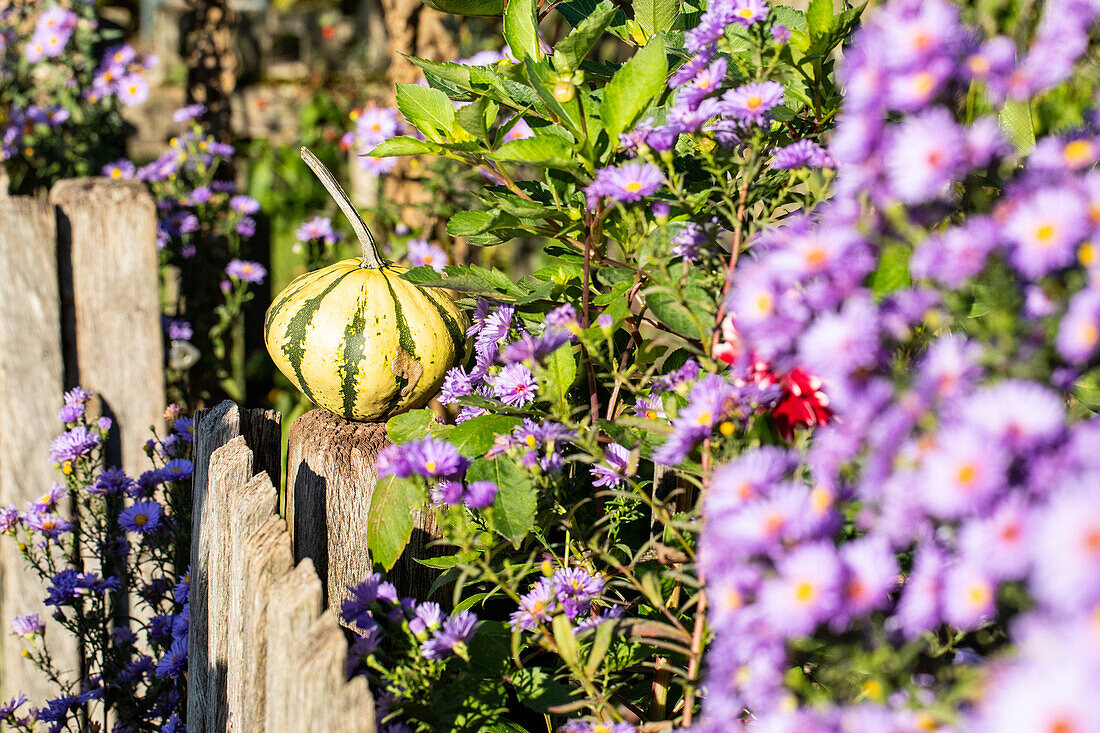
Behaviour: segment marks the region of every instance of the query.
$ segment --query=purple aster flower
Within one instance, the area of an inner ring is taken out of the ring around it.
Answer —
[[[156,664],[155,674],[157,678],[174,678],[186,669],[188,655],[188,642],[185,638],[174,641],[169,650]]]
[[[900,630],[909,638],[913,638],[925,631],[933,629],[940,623],[942,612],[942,596],[943,582],[946,560],[942,551],[930,542],[925,542],[918,550],[912,571],[906,580],[894,618]]]
[[[773,159],[770,167],[777,169],[794,169],[806,167],[825,168],[836,168],[836,162],[825,149],[808,139],[804,139],[787,146],[773,150]]]
[[[257,262],[235,259],[229,262],[225,269],[226,274],[233,278],[243,281],[256,284],[261,284],[267,276],[267,270]]]
[[[493,393],[507,405],[515,407],[521,407],[534,401],[537,387],[531,371],[521,364],[515,363],[504,367],[493,381]]]
[[[235,226],[235,231],[243,237],[248,238],[254,236],[256,229],[256,221],[251,217],[245,216]]]
[[[191,461],[186,459],[178,458],[169,461],[159,471],[163,481],[181,481],[191,478],[193,467]]]
[[[412,266],[416,267],[423,266],[429,266],[439,273],[444,273],[444,268],[448,263],[448,258],[446,253],[442,248],[423,239],[411,239],[407,244],[407,251],[406,256]]]
[[[1066,486],[1053,497],[1048,507],[1040,515],[1035,535],[1034,560],[1031,583],[1036,598],[1047,607],[1062,611],[1071,611],[1093,608],[1100,599],[1100,500],[1095,490],[1095,473]]]
[[[600,487],[619,488],[626,484],[627,473],[630,456],[630,451],[618,443],[611,443],[604,450],[604,463],[591,466],[590,473],[594,479],[593,486]]]
[[[998,246],[999,228],[989,216],[972,216],[960,226],[951,228],[941,234],[928,237],[916,248],[911,259],[910,269],[914,277],[928,278],[951,288],[956,288],[982,270],[990,253]]]
[[[521,596],[519,609],[510,615],[509,624],[513,631],[533,630],[549,621],[550,617],[557,609],[557,600],[552,582],[549,578],[541,578],[525,595]]]
[[[673,88],[679,88],[691,82],[699,73],[707,68],[711,61],[712,55],[697,55],[690,58],[678,69],[669,77],[669,86]]]
[[[476,615],[467,609],[447,618],[442,624],[442,628],[434,633],[432,638],[422,644],[420,648],[421,655],[426,659],[433,660],[445,659],[453,654],[467,659],[467,645],[475,634],[479,623]]]
[[[953,567],[945,575],[943,594],[943,613],[945,622],[962,629],[973,629],[996,615],[996,583],[985,571],[974,565],[964,563]]]
[[[116,93],[120,102],[125,106],[130,107],[139,105],[146,101],[149,95],[149,84],[141,74],[127,74],[117,82]]]
[[[19,510],[12,506],[0,508],[0,534],[8,534],[12,533],[22,520],[22,514]]]
[[[165,318],[164,324],[167,335],[172,340],[189,341],[194,335],[193,329],[190,323],[186,320],[170,318]]]
[[[134,504],[122,511],[119,517],[119,525],[124,531],[144,534],[151,534],[159,528],[163,513],[161,505],[155,501],[141,501]]]
[[[778,632],[790,636],[808,635],[820,623],[830,618],[839,606],[843,577],[842,566],[833,547],[822,544],[811,544],[794,549],[779,560],[779,577],[765,581],[761,591],[760,603],[770,622]]]
[[[1084,204],[1077,193],[1067,188],[1052,188],[1041,190],[1019,204],[1012,213],[1005,225],[1004,233],[1014,245],[1011,255],[1012,262],[1022,274],[1032,278],[1038,278],[1054,270],[1068,266],[1073,263],[1077,245],[1085,233],[1086,215]]]
[[[85,426],[78,425],[54,439],[51,443],[51,458],[56,463],[62,463],[66,461],[73,461],[90,454],[93,449],[101,444],[100,435],[88,430]]]
[[[420,639],[429,632],[433,632],[441,628],[445,615],[438,603],[430,602],[418,603],[414,611],[414,617],[409,623],[410,631]]]
[[[1057,350],[1067,361],[1080,363],[1088,360],[1095,354],[1100,343],[1100,293],[1092,289],[1079,291],[1070,301],[1068,311],[1060,323],[1056,341]]]
[[[728,408],[728,403],[736,397],[737,389],[717,375],[709,375],[693,385],[688,404],[673,421],[673,433],[653,454],[654,461],[668,465],[676,465],[682,462],[698,443],[711,434],[715,426],[725,418]]]
[[[966,138],[963,130],[955,122],[950,112],[943,108],[938,107],[907,119],[894,129],[886,156],[886,170],[893,193],[902,201],[913,204],[921,203],[943,195],[951,182],[962,173],[959,166],[967,160]]]
[[[467,463],[454,446],[448,442],[430,437],[426,437],[409,443],[402,446],[405,450],[407,462],[412,472],[427,477],[452,477],[460,474],[465,471]]]
[[[204,204],[209,202],[212,196],[212,192],[210,188],[206,186],[201,186],[195,188],[190,194],[189,198],[192,203],[199,204]]]
[[[257,200],[245,195],[235,195],[230,200],[230,206],[237,212],[247,215],[252,215],[260,212],[260,205]]]
[[[697,103],[691,101],[691,97],[686,92],[677,96],[676,104],[668,111],[668,119],[667,126],[677,134],[697,132],[713,118],[721,113],[721,103],[716,99],[706,99]]]
[[[1037,383],[1018,379],[1008,379],[983,388],[969,398],[962,406],[962,416],[966,422],[977,427],[988,435],[1015,449],[1020,449],[1056,440],[1063,434],[1066,420],[1065,407],[1060,397],[1049,389]]]
[[[732,5],[728,11],[732,17],[733,21],[747,28],[757,22],[766,18],[769,12],[768,3],[764,0],[733,0]]]
[[[135,175],[136,169],[133,163],[125,159],[121,159],[103,167],[101,172],[104,177],[115,179],[127,179],[131,178]]]
[[[724,82],[727,69],[727,60],[723,57],[719,57],[711,63],[697,72],[686,86],[682,87],[677,95],[677,99],[685,102],[693,107],[698,106],[704,98],[720,89]]]
[[[405,446],[395,444],[383,448],[376,456],[375,469],[379,477],[394,476],[398,478],[407,478],[413,474],[412,464],[408,461],[408,451]]]
[[[617,201],[626,203],[638,201],[653,194],[662,187],[664,180],[661,170],[651,163],[631,162],[618,167],[606,167],[598,170],[593,181],[585,190],[589,206],[594,206],[599,198],[605,196]]]
[[[355,121],[355,131],[360,145],[373,147],[397,134],[398,126],[397,111],[389,107],[368,106],[361,111]]]
[[[465,494],[465,504],[472,509],[478,509],[487,507],[493,504],[499,487],[494,483],[490,481],[476,481],[470,483],[467,487]]]
[[[743,121],[753,122],[757,124],[764,124],[766,117],[766,113],[783,102],[784,96],[784,89],[782,85],[773,81],[767,81],[747,84],[728,91],[722,96],[723,112]]]
[[[12,634],[16,636],[30,637],[44,630],[45,626],[41,619],[37,613],[30,613],[14,617],[10,626]]]
[[[102,470],[88,488],[89,493],[101,496],[122,494],[129,488],[134,486],[134,481],[127,476],[123,469],[115,467],[110,467]]]
[[[634,726],[626,722],[615,723],[602,721],[571,720],[568,721],[558,729],[559,733],[632,733],[636,730]]]
[[[330,218],[318,216],[302,224],[296,231],[296,236],[299,241],[304,242],[308,242],[314,240],[322,240],[327,244],[336,244],[343,236],[334,231]]]
[[[58,416],[58,420],[67,424],[72,424],[77,422],[83,415],[85,410],[83,406],[74,406],[64,405],[59,411]]]
[[[582,568],[578,567],[558,568],[551,578],[551,584],[558,602],[568,618],[572,620],[589,613],[592,601],[598,598],[604,587],[606,581],[602,578],[593,576]]]
[[[24,694],[19,694],[8,701],[0,705],[0,720],[5,720],[10,716],[16,713],[19,708],[28,702],[28,698]]]
[[[381,574],[373,573],[355,586],[349,586],[350,596],[342,601],[341,608],[341,617],[346,620],[357,624],[365,630],[374,624],[371,607],[380,600],[395,606],[398,602],[397,590],[391,583],[382,580]]]
[[[548,330],[552,328],[565,330],[571,332],[579,328],[576,310],[573,305],[567,303],[553,309],[547,313],[543,323]]]
[[[471,394],[474,390],[474,383],[471,377],[461,365],[449,369],[445,376],[440,397],[440,402],[445,405],[457,404],[461,397]]]
[[[202,116],[206,110],[205,106],[199,103],[185,106],[174,111],[172,117],[173,121],[177,123],[183,123],[192,121]]]
[[[784,44],[790,39],[790,29],[781,24],[775,24],[771,30],[771,35],[776,42],[780,44]]]

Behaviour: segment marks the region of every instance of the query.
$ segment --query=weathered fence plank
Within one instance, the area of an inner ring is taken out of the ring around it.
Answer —
[[[297,733],[304,730],[302,717],[294,704],[296,693],[302,684],[298,674],[298,665],[306,649],[306,636],[313,623],[322,613],[322,585],[309,558],[301,562],[289,573],[270,587],[268,603],[266,693],[265,733]]]
[[[275,581],[290,572],[294,565],[291,543],[285,522],[273,513],[249,539],[244,575],[239,591],[243,597],[244,627],[242,635],[243,651],[239,671],[229,669],[231,711],[236,722],[234,730],[247,731],[263,730],[266,718],[267,690],[267,629],[269,589]],[[241,683],[238,691],[235,684],[238,679]]]
[[[95,391],[103,402],[104,412],[116,422],[121,450],[120,464],[132,473],[148,467],[143,448],[150,427],[162,424],[165,395],[163,368],[163,341],[160,310],[155,204],[143,183],[137,181],[88,178],[58,181],[50,192],[50,200],[57,208],[63,303],[71,312],[74,338],[66,367],[72,381]]]
[[[228,631],[228,645],[226,651],[226,666],[227,708],[230,713],[228,724],[231,730],[245,730],[233,716],[239,717],[244,707],[246,626],[250,629],[251,598],[247,593],[247,569],[249,552],[256,532],[278,511],[278,492],[265,472],[257,475],[244,485],[229,489],[227,499],[229,530],[227,540],[223,546],[229,554],[229,563],[227,581],[229,593],[227,621]]]
[[[225,730],[227,715],[226,665],[227,628],[224,613],[227,609],[228,558],[223,544],[226,524],[226,492],[249,481],[256,467],[279,466],[279,414],[270,411],[241,410],[229,400],[210,410],[199,411],[196,416],[192,519],[192,585],[190,616],[188,698],[188,730],[205,733]],[[241,438],[225,456],[226,464],[214,460],[217,451],[233,442],[237,438]]]
[[[0,271],[6,279],[0,290],[0,504],[20,507],[42,495],[57,477],[50,460],[50,443],[61,427],[56,418],[64,385],[64,367],[61,340],[61,311],[55,238],[55,217],[53,208],[45,198],[0,196]],[[15,615],[35,611],[49,619],[42,601],[47,591],[32,571],[26,569],[14,542],[0,541],[0,614],[4,626],[0,630],[0,699],[7,700],[19,692],[28,694],[34,703],[43,703],[53,686],[21,657],[22,641],[7,633],[6,623]],[[76,669],[76,644],[51,620],[48,631],[55,660],[65,669]]]
[[[347,587],[359,582],[372,571],[367,539],[367,518],[374,489],[378,479],[374,464],[377,452],[389,444],[384,423],[350,422],[319,408],[299,417],[289,428],[288,443],[286,516],[292,535],[296,559],[310,558],[324,582],[326,606],[336,608],[347,595]],[[439,534],[431,514],[420,511],[410,544],[390,576],[401,594],[426,599],[436,573],[412,560],[435,554],[426,545]]]

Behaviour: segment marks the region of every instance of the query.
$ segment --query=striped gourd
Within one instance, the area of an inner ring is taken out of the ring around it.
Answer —
[[[376,421],[423,405],[441,389],[446,371],[465,358],[467,318],[447,290],[419,287],[399,277],[406,269],[382,262],[372,237],[344,192],[320,162],[303,147],[302,156],[321,179],[352,222],[363,248],[363,257],[345,260],[298,278],[273,300],[265,321],[265,343],[277,368],[316,405],[351,420]]]

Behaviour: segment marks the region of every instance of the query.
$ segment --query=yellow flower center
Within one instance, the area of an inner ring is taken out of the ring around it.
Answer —
[[[723,421],[719,426],[719,432],[723,435],[728,437],[734,433],[735,427],[732,422],[728,421]]]
[[[764,100],[758,95],[753,95],[746,100],[745,105],[748,110],[754,112],[764,105]]]
[[[110,173],[111,178],[115,179],[119,179],[122,177],[122,173],[121,169],[117,168],[113,168]]]
[[[1100,329],[1098,329],[1096,325],[1089,323],[1081,325],[1079,335],[1083,343],[1091,347],[1096,345],[1100,340]]]
[[[914,75],[912,82],[914,91],[918,94],[923,96],[931,92],[935,85],[935,77],[929,72],[921,72]]]
[[[981,582],[976,582],[971,584],[967,591],[967,598],[972,606],[978,607],[987,605],[991,597],[991,591],[987,583]]]
[[[738,15],[742,17],[747,19],[753,17],[753,10],[748,7],[744,7],[738,11]]]
[[[700,413],[697,419],[697,424],[701,426],[704,425],[708,425],[712,421],[713,417],[713,413],[708,411]]]
[[[807,603],[813,600],[816,594],[816,590],[813,584],[808,581],[800,581],[795,586],[795,599],[801,603]]]
[[[652,420],[657,418],[657,412],[652,409],[648,409],[645,413],[645,418]]]
[[[967,62],[969,68],[972,74],[976,76],[985,76],[992,69],[988,59],[978,53],[970,56]]]
[[[815,269],[824,265],[827,260],[827,253],[823,247],[818,246],[812,248],[805,253],[805,261],[808,266]]]
[[[527,435],[525,439],[525,443],[526,443],[528,447],[533,447],[537,444],[536,438],[532,435]]]
[[[1035,231],[1035,239],[1037,243],[1045,247],[1049,246],[1053,242],[1057,230],[1053,223],[1047,222],[1038,227]]]
[[[956,477],[959,484],[965,487],[968,487],[974,483],[977,477],[977,468],[972,464],[967,463],[958,468]]]
[[[353,121],[357,120],[360,115],[360,111],[354,108],[349,114],[349,119]]]
[[[756,307],[759,312],[766,315],[771,313],[773,308],[773,299],[770,293],[762,292],[756,297]]]
[[[1063,153],[1064,160],[1068,166],[1075,168],[1081,167],[1090,163],[1093,157],[1093,146],[1088,140],[1076,140],[1068,143],[1064,146]]]
[[[877,700],[882,698],[883,692],[883,687],[881,683],[876,680],[867,680],[861,687],[862,696]]]
[[[148,521],[147,515],[139,513],[140,514],[135,514],[133,520],[135,525],[142,527],[146,525]]]
[[[625,190],[629,192],[636,192],[641,190],[642,186],[641,182],[637,181],[631,181],[624,186]]]
[[[1097,255],[1096,246],[1091,242],[1084,242],[1078,250],[1078,260],[1082,266],[1089,267],[1096,263]]]
[[[436,463],[433,461],[427,461],[425,464],[425,468],[427,472],[432,473],[436,470]]]

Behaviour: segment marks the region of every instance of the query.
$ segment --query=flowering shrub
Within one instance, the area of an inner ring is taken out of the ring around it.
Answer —
[[[115,178],[137,178],[148,183],[155,198],[158,213],[157,236],[163,278],[177,279],[177,286],[163,290],[175,293],[175,302],[166,303],[165,330],[170,342],[168,358],[169,380],[181,399],[208,398],[219,391],[239,400],[244,400],[245,374],[242,314],[244,307],[254,296],[254,286],[264,283],[268,271],[260,263],[241,258],[256,231],[259,202],[236,191],[234,182],[217,179],[219,167],[232,159],[235,148],[208,135],[199,119],[205,110],[198,103],[175,111],[174,121],[188,124],[187,131],[170,139],[166,152],[140,169],[124,158],[104,166],[102,175]]]
[[[93,4],[85,2],[7,2],[0,3],[0,158],[9,177],[8,187],[12,193],[40,192],[62,178],[97,174],[103,165],[125,153],[124,123],[119,109],[143,103],[150,92],[143,72],[157,62],[154,57],[139,55],[129,45],[116,43],[117,33],[100,25]]]
[[[180,731],[185,709],[189,578],[187,571],[189,554],[192,421],[171,406],[165,415],[171,427],[166,437],[150,439],[145,449],[155,466],[135,479],[105,462],[105,444],[112,420],[91,415],[92,395],[79,387],[67,393],[59,417],[66,430],[51,443],[51,456],[64,479],[24,508],[11,506],[0,509],[0,528],[49,590],[44,602],[54,624],[47,625],[35,611],[11,619],[10,632],[25,642],[24,656],[56,686],[57,695],[39,708],[28,709],[23,695],[0,706],[3,722],[20,731],[89,730],[114,718],[115,730]],[[77,637],[79,660],[59,660],[50,654],[52,634],[65,633]],[[71,661],[84,676],[74,678]]]
[[[989,16],[942,1],[895,0],[874,11],[846,49],[833,86],[833,51],[854,29],[860,12],[813,0],[805,14],[753,0],[715,0],[695,14],[635,3],[633,20],[612,5],[555,7],[575,28],[551,47],[542,41],[533,4],[511,0],[503,18],[512,58],[473,66],[419,61],[429,86],[397,86],[398,108],[419,133],[379,142],[372,156],[439,155],[478,167],[490,182],[475,193],[485,206],[453,216],[448,232],[485,247],[519,236],[542,237],[549,265],[519,281],[475,266],[413,269],[406,278],[470,295],[473,360],[449,372],[441,397],[455,423],[422,409],[389,420],[395,447],[380,453],[371,546],[375,562],[391,567],[411,532],[410,503],[433,506],[451,555],[429,560],[459,609],[478,612],[470,657],[499,664],[494,699],[516,730],[624,731],[686,726],[699,731],[1094,730],[1098,716],[1093,679],[1100,668],[1100,508],[1094,452],[1100,318],[1094,245],[1100,212],[1094,80],[1081,71],[1100,10],[1081,0],[1054,0],[1039,14]],[[417,729],[443,687],[390,686],[384,716],[392,730]],[[622,65],[587,57],[606,32],[638,48]],[[397,671],[388,647],[412,649],[382,634],[370,642],[366,663]],[[532,136],[506,139],[522,121]]]
[[[795,208],[812,208],[827,192],[835,162],[815,140],[830,126],[840,100],[827,57],[852,29],[858,12],[818,20],[811,35],[801,13],[754,4],[723,3],[692,19],[687,32],[672,31],[676,13],[629,22],[609,1],[585,13],[568,3],[556,7],[576,27],[550,50],[537,37],[534,5],[512,0],[503,20],[511,55],[463,65],[418,60],[428,85],[398,85],[397,106],[416,134],[388,134],[371,156],[441,156],[480,171],[479,207],[452,215],[447,232],[484,248],[519,236],[543,242],[545,266],[519,281],[479,266],[414,267],[405,277],[425,285],[442,285],[469,296],[474,357],[448,374],[441,397],[455,424],[442,424],[425,409],[389,421],[394,447],[378,455],[381,482],[374,495],[371,547],[375,561],[391,567],[412,530],[409,504],[433,505],[451,555],[423,562],[441,570],[457,609],[477,612],[480,622],[467,642],[470,661],[450,659],[456,674],[491,674],[479,688],[479,710],[500,708],[516,723],[569,730],[623,730],[647,721],[690,724],[697,710],[706,634],[705,600],[696,571],[697,493],[714,466],[761,442],[782,444],[831,419],[831,408],[813,366],[750,359],[739,349],[725,297],[739,253],[756,233]],[[434,731],[440,710],[456,707],[452,684],[432,679],[429,687],[387,684],[386,724]],[[366,665],[396,677],[431,660],[422,646],[415,661],[403,634],[383,629],[368,643]],[[637,50],[624,64],[586,60],[606,32]],[[452,714],[453,729],[477,730]]]

